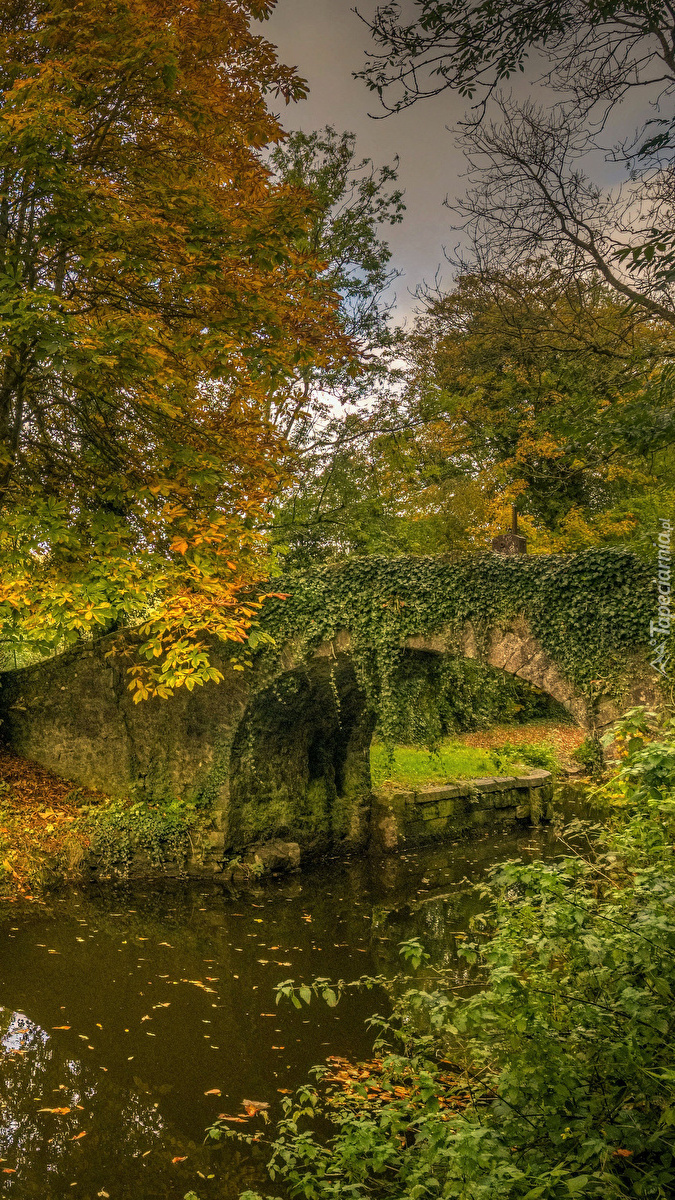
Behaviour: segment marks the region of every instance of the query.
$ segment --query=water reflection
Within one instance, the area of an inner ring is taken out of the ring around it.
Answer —
[[[259,1150],[203,1146],[204,1129],[218,1113],[237,1114],[244,1098],[271,1102],[276,1116],[281,1095],[305,1080],[309,1066],[330,1054],[368,1056],[372,1042],[363,1020],[369,1011],[386,1006],[386,996],[351,996],[336,1010],[275,1008],[273,987],[281,978],[310,979],[316,975],[351,978],[364,973],[393,973],[399,966],[397,942],[418,932],[432,947],[436,958],[454,962],[454,933],[465,929],[477,902],[466,884],[494,861],[519,854],[528,842],[539,852],[544,835],[528,832],[520,838],[503,838],[405,855],[378,863],[338,863],[236,896],[213,887],[172,885],[152,892],[128,889],[92,891],[55,901],[50,912],[35,912],[0,929],[0,1159],[0,1194],[19,1200],[109,1197],[114,1200],[181,1200],[192,1189],[203,1200],[234,1198],[247,1187],[269,1191]]]

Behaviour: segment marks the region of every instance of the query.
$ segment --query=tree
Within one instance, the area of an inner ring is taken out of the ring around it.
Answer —
[[[2,638],[48,652],[93,629],[141,621],[141,666],[134,667],[136,698],[215,678],[203,635],[242,642],[256,611],[251,587],[267,573],[267,554],[260,524],[279,482],[284,413],[293,409],[295,373],[311,364],[338,370],[353,351],[335,316],[336,297],[307,241],[315,204],[307,189],[274,179],[261,153],[284,136],[268,100],[300,98],[307,90],[294,71],[278,64],[273,46],[251,30],[251,19],[269,16],[274,0],[1,0],[0,223],[0,527]],[[279,419],[270,421],[270,395]]]
[[[511,267],[534,254],[549,253],[558,264],[565,263],[571,276],[597,272],[620,296],[658,318],[675,325],[675,305],[668,268],[673,261],[662,262],[675,245],[671,166],[673,124],[670,115],[659,116],[675,85],[675,21],[671,5],[658,0],[545,0],[542,4],[524,0],[506,6],[487,0],[415,0],[416,19],[404,21],[400,4],[380,5],[371,27],[378,49],[363,75],[392,111],[449,88],[478,101],[467,121],[465,137],[473,179],[465,205],[459,205],[480,262]],[[584,160],[603,149],[604,130],[614,109],[636,88],[651,107],[637,137],[626,138],[618,154],[633,167],[634,181],[620,190],[599,187],[583,172]],[[534,65],[530,79],[554,91],[554,104],[518,103],[498,89],[528,67],[528,57]]]
[[[670,326],[648,319],[640,311],[626,312],[609,288],[599,283],[568,282],[564,273],[552,271],[545,259],[513,273],[465,273],[450,294],[430,297],[408,341],[412,366],[407,399],[409,417],[416,430],[421,476],[427,475],[433,495],[446,478],[453,491],[459,474],[478,485],[482,500],[470,525],[479,545],[505,525],[507,504],[517,503],[534,549],[572,549],[629,535],[636,524],[632,504],[668,470],[661,439],[646,445],[640,430],[670,429],[670,406],[650,382],[674,347]]]
[[[307,230],[307,250],[325,264],[323,278],[339,297],[339,320],[344,333],[359,347],[359,362],[337,363],[337,370],[309,365],[298,377],[299,402],[308,398],[309,404],[300,406],[301,415],[309,411],[323,417],[336,403],[359,402],[387,372],[387,354],[398,341],[390,323],[394,302],[390,288],[400,273],[391,265],[392,251],[381,235],[382,228],[402,223],[405,211],[403,193],[396,187],[398,163],[376,167],[370,158],[358,159],[355,135],[329,127],[309,134],[300,131],[291,133],[270,157],[280,181],[310,191],[314,201],[313,215]],[[296,440],[307,436],[307,416],[299,416],[294,429],[285,424],[287,436],[294,432]],[[296,432],[298,419],[303,426],[303,433]]]
[[[279,180],[308,190],[316,202],[307,234],[307,252],[324,261],[323,280],[339,297],[339,327],[357,349],[358,358],[338,364],[305,363],[295,372],[294,402],[273,418],[297,453],[294,478],[280,493],[272,532],[275,542],[284,546],[288,561],[298,564],[357,547],[362,542],[353,522],[349,531],[341,526],[339,514],[350,501],[338,494],[343,486],[354,499],[354,483],[349,469],[377,431],[397,421],[386,398],[397,389],[398,374],[393,359],[401,338],[390,322],[394,300],[390,289],[398,274],[391,264],[392,252],[381,231],[402,221],[405,209],[402,193],[396,186],[398,163],[376,167],[370,158],[358,158],[355,135],[328,127],[313,133],[294,132],[270,156]],[[368,467],[356,487],[367,484]],[[370,503],[364,494],[364,509]]]

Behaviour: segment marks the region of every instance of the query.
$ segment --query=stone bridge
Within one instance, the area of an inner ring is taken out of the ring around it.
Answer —
[[[546,576],[535,558],[501,563],[483,560],[459,567],[433,560],[380,560],[376,574],[359,575],[356,566],[321,568],[290,580],[287,599],[271,602],[276,651],[244,671],[233,669],[228,647],[215,646],[212,655],[225,680],[188,692],[181,688],[172,699],[133,703],[123,659],[107,655],[117,634],[105,637],[28,668],[3,674],[0,709],[5,740],[17,753],[65,777],[114,795],[134,794],[151,799],[185,798],[210,807],[214,814],[213,847],[223,855],[275,837],[289,837],[311,851],[334,845],[359,846],[367,839],[371,792],[369,749],[377,717],[358,681],[353,654],[373,623],[387,620],[402,654],[424,660],[450,654],[480,661],[535,685],[564,706],[578,724],[590,730],[605,726],[624,708],[636,703],[654,703],[658,695],[656,677],[647,664],[648,648],[638,640],[652,601],[643,566],[625,554],[616,568],[616,589],[610,613],[591,604],[577,639],[592,641],[612,659],[614,684],[599,690],[572,682],[569,666],[557,660],[534,631],[549,628],[554,594],[546,580],[558,577],[561,604],[568,603],[572,565],[578,576],[579,559],[549,560]],[[503,602],[496,618],[493,607],[480,614],[491,578],[505,597],[514,571],[531,573],[530,599]],[[401,614],[398,631],[391,624],[392,596]],[[362,604],[355,603],[356,577],[364,587]],[[632,620],[622,626],[620,616],[628,604]],[[331,605],[327,599],[338,592],[343,599]]]

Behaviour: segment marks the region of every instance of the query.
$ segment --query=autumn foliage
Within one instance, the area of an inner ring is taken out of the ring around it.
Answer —
[[[268,413],[283,409],[285,390],[298,365],[340,363],[350,351],[335,319],[335,303],[304,237],[313,206],[306,190],[273,181],[261,153],[284,135],[269,105],[303,96],[304,82],[276,60],[275,48],[252,29],[252,19],[270,15],[272,0],[0,0],[0,563],[0,614],[3,648],[50,652],[83,635],[130,623],[141,625],[144,666],[132,679],[138,698],[218,677],[208,660],[208,635],[241,642],[255,614],[255,586],[269,568],[260,522],[284,472],[286,449]]]

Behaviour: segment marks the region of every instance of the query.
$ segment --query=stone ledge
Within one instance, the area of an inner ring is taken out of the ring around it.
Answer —
[[[526,776],[501,776],[476,778],[456,783],[433,785],[418,790],[383,792],[374,794],[371,818],[371,848],[377,852],[392,852],[402,845],[413,846],[446,838],[450,839],[474,829],[520,822],[536,824],[549,816],[553,791],[551,772],[539,768]]]

